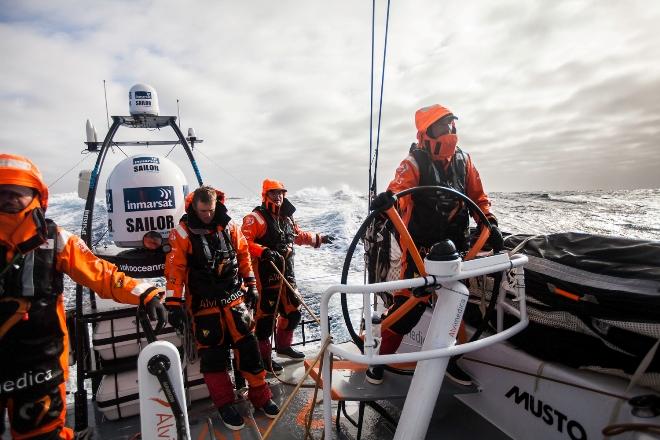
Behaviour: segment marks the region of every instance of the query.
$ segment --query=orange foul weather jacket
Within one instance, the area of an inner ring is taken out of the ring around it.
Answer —
[[[441,162],[436,162],[435,166],[442,166],[448,182],[456,182],[443,185],[454,187],[465,194],[478,205],[487,217],[492,217],[490,200],[484,191],[480,176],[469,155],[457,148],[453,156]],[[462,223],[450,237],[427,233],[438,224],[415,224],[413,229],[412,219],[415,206],[412,194],[398,199],[398,210],[404,223],[409,229],[413,239],[423,256],[437,238],[451,238],[458,247],[465,247],[467,239],[461,229],[467,228],[469,219],[466,214],[461,213],[466,209],[462,203],[455,203],[447,216],[447,223]],[[424,160],[427,156],[423,152],[411,150],[411,154],[402,161],[396,171],[394,176],[387,189],[395,193],[418,186],[421,182],[428,181],[428,177],[422,176],[421,165],[414,156]],[[402,336],[410,331],[419,320],[426,307],[420,303],[384,332],[379,354],[389,354],[395,352],[401,341]],[[406,244],[402,242],[401,269],[401,278],[416,277],[417,270],[413,262]],[[394,302],[387,313],[390,314],[397,310],[411,294],[411,290],[405,289],[394,293]],[[473,214],[475,221],[480,224],[480,219]],[[420,196],[422,200],[427,200],[426,196]],[[422,217],[418,221],[429,220]]]
[[[261,213],[255,211],[247,215],[243,220],[242,231],[248,243],[250,253],[254,259],[260,258],[266,247],[256,242],[259,239],[265,236],[268,229],[266,221]],[[313,232],[303,231],[296,222],[292,222],[292,227],[295,235],[293,243],[297,245],[307,245],[316,248],[321,247],[321,235]]]
[[[154,286],[136,280],[119,271],[116,266],[95,256],[80,238],[49,222],[52,234],[36,251],[54,251],[53,263],[55,274],[51,290],[47,287],[36,288],[28,286],[23,282],[23,292],[7,290],[0,297],[0,359],[12,359],[0,368],[0,418],[5,407],[9,410],[12,436],[18,438],[48,433],[57,433],[58,438],[73,438],[72,430],[65,428],[66,398],[65,383],[68,377],[69,338],[66,325],[64,301],[61,289],[61,274],[67,274],[76,282],[86,286],[104,298],[110,298],[122,303],[139,304],[141,295]],[[30,257],[35,251],[27,253],[21,269],[24,274],[36,274],[45,270],[38,264],[31,264],[39,257]],[[16,254],[13,237],[2,233],[0,244],[6,251],[5,259],[11,262]],[[145,303],[158,293],[157,289],[146,294]],[[42,405],[42,411],[35,411],[35,405]],[[33,285],[40,285],[35,277]]]
[[[254,268],[257,275],[257,284],[261,295],[256,312],[256,336],[261,341],[265,341],[272,335],[275,316],[279,313],[276,346],[281,347],[290,347],[293,331],[301,320],[300,308],[302,304],[296,293],[290,290],[282,281],[279,274],[271,266],[272,262],[263,260],[262,255],[267,248],[278,252],[283,258],[283,266],[279,268],[291,286],[296,287],[294,268],[294,252],[293,245],[308,245],[317,248],[322,244],[322,238],[320,234],[304,231],[300,228],[291,216],[274,214],[266,208],[265,203],[243,218],[242,230],[248,242]],[[269,359],[268,349],[262,345],[262,356]],[[285,198],[285,206],[292,206]],[[275,304],[279,304],[278,310],[275,310]]]
[[[190,239],[191,230],[182,222],[176,228],[172,230],[169,236],[169,242],[172,248],[167,257],[167,263],[165,269],[165,275],[167,282],[166,287],[167,299],[174,298],[182,301],[185,288],[188,282],[189,264],[189,256],[193,254],[193,249]],[[226,229],[229,233],[231,243],[236,253],[239,275],[244,279],[254,276],[248,248],[248,243],[241,230],[232,220],[224,228],[218,224],[217,229],[219,233]],[[194,295],[195,291],[190,293]]]
[[[223,204],[224,196],[219,190],[214,219],[210,225],[202,225],[191,208],[192,194],[186,199],[187,217],[169,234],[169,242],[172,248],[167,257],[165,271],[167,286],[167,305],[181,307],[184,302],[192,314],[193,330],[200,356],[201,369],[215,405],[219,408],[234,401],[234,393],[226,368],[228,360],[228,347],[233,346],[236,357],[238,369],[249,384],[248,399],[259,409],[273,396],[265,381],[265,372],[260,358],[256,339],[253,332],[254,323],[244,301],[240,278],[244,281],[254,278],[247,242],[239,227],[229,219]],[[205,241],[209,255],[224,255],[220,261],[209,261],[203,246],[199,244]],[[229,241],[230,249],[220,252],[218,248],[220,240]]]
[[[387,189],[395,194],[404,190],[418,186],[420,179],[420,172],[418,164],[413,155],[408,155],[400,164],[396,170],[394,178],[390,183]],[[466,177],[465,181],[466,195],[479,206],[486,216],[491,216],[490,208],[491,204],[489,198],[485,192],[478,172],[469,155],[465,154],[467,156],[466,167]],[[414,204],[411,196],[405,196],[398,201],[398,208],[404,224],[408,224],[410,220],[414,206]],[[450,163],[446,162],[442,165],[446,167]],[[475,221],[480,221],[474,214]]]

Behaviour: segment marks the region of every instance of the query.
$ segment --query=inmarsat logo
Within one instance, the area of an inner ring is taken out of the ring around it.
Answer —
[[[135,99],[151,99],[151,92],[145,91],[135,91]]]
[[[135,101],[135,105],[141,105],[150,106],[151,104],[151,98],[152,100],[151,92],[145,91],[135,91],[134,93]],[[130,97],[130,92],[129,94],[129,99]]]
[[[160,186],[158,187],[123,188],[125,212],[145,211],[167,209],[175,209],[173,186]]]

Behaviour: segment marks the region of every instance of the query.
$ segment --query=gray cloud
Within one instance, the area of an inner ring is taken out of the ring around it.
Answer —
[[[46,3],[33,0],[5,6],[0,17],[0,50],[4,61],[0,76],[0,142],[4,151],[27,154],[37,161],[50,183],[83,159],[84,121],[90,117],[102,136],[106,124],[102,80],[107,80],[110,114],[127,114],[127,91],[134,82],[150,82],[158,90],[162,114],[176,114],[178,98],[183,129],[192,125],[205,142],[198,147],[197,159],[206,181],[239,196],[255,195],[264,176],[282,178],[292,190],[307,186],[366,187],[369,150],[370,2],[296,2],[160,1],[69,2]],[[414,0],[392,3],[384,90],[379,171],[379,184],[384,187],[415,137],[414,110],[435,101],[448,106],[459,116],[460,143],[473,156],[489,191],[659,187],[657,144],[660,118],[660,37],[656,31],[660,6],[643,0],[620,3],[591,0],[569,2],[485,1],[473,2]],[[374,109],[378,103],[385,2],[377,2],[378,18]],[[54,193],[74,190],[77,168],[53,187]],[[117,150],[109,155],[109,165],[125,157]],[[172,134],[152,133],[145,138],[173,138]],[[171,156],[183,164],[186,157],[176,149]],[[118,136],[127,140],[136,134],[124,129]],[[91,167],[91,155],[82,166]]]

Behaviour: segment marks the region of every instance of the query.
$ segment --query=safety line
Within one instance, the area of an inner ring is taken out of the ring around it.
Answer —
[[[375,35],[375,0],[372,0],[372,22],[371,45],[371,64],[370,87],[370,113],[369,136],[369,169],[367,198],[370,203],[370,196],[372,189],[372,170],[373,158],[372,160],[373,152],[373,88],[374,84],[373,80],[374,70],[374,57]],[[366,209],[369,209],[368,205]]]
[[[489,362],[465,356],[463,356],[463,359],[482,364],[518,373],[545,380],[550,381],[596,393],[623,400],[629,400],[629,397],[611,393],[593,388],[573,383],[559,379],[551,378],[540,374],[532,373],[526,371]]]
[[[82,160],[81,160],[63,174],[61,176],[51,183],[47,185],[49,188],[58,182],[74,169],[80,165],[83,162],[90,156],[89,154],[85,154]]]
[[[249,197],[256,193],[258,194],[260,193],[256,192],[248,187],[241,181],[235,176],[228,171],[226,170],[218,164],[212,159],[199,149],[197,149],[198,154],[199,153],[212,163],[214,165],[221,170],[227,174],[235,180],[248,191],[248,197]]]
[[[375,0],[372,3],[372,44],[371,67],[371,77],[370,84],[371,88],[370,117],[370,134],[369,167],[369,180],[368,197],[370,201],[370,195],[375,193],[377,188],[377,172],[379,151],[380,135],[382,116],[382,109],[384,85],[387,45],[387,41],[389,26],[390,4],[390,0],[387,1],[386,24],[384,38],[384,43],[380,90],[378,116],[378,123],[376,139],[376,146],[374,151],[373,146],[373,90],[374,52],[375,18]]]
[[[382,68],[381,84],[380,93],[379,110],[378,123],[376,143],[374,163],[374,180],[373,178],[374,191],[375,193],[376,185],[376,181],[378,162],[379,148],[382,112],[382,106],[384,85],[385,71],[386,60],[387,44],[387,40],[389,24],[390,0],[388,0],[386,18],[386,25],[384,39],[384,46]]]

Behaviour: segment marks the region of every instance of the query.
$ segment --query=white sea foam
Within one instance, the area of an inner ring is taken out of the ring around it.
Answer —
[[[492,193],[493,212],[497,215],[501,229],[513,233],[539,234],[566,231],[575,231],[653,240],[660,240],[660,189],[624,191],[554,192]],[[321,188],[307,188],[289,193],[288,197],[297,209],[294,216],[302,229],[336,237],[334,243],[320,248],[300,247],[296,249],[296,272],[299,288],[313,309],[318,310],[318,296],[328,285],[339,283],[346,251],[355,233],[367,214],[367,204],[365,195],[346,187],[336,190]],[[72,232],[79,233],[84,202],[73,193],[52,195],[47,215]],[[257,197],[228,199],[226,204],[233,219],[240,224],[243,217],[262,201]],[[107,242],[105,203],[101,200],[96,200],[93,224],[93,238],[95,242]],[[364,266],[362,249],[359,245],[350,267],[349,282],[362,283]],[[336,326],[341,327],[341,311],[338,300],[331,302]],[[74,296],[73,283],[68,282],[66,292],[67,304],[71,305]],[[356,297],[353,302],[357,308],[360,302]]]

